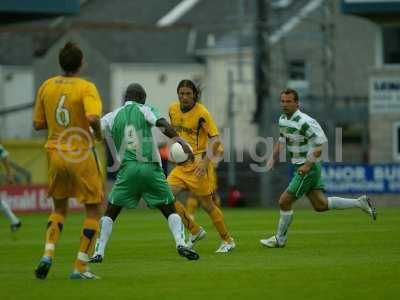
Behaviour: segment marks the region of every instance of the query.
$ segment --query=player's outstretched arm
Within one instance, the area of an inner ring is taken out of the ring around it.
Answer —
[[[186,141],[180,137],[176,131],[169,123],[165,118],[161,118],[156,121],[156,125],[163,133],[165,135],[169,138],[181,144],[184,151],[184,152],[189,154],[191,159],[193,158],[193,154],[191,149]]]
[[[163,134],[172,139],[177,137],[178,135],[174,128],[171,126],[165,118],[161,118],[157,120],[155,125],[160,128],[160,129],[163,133]]]

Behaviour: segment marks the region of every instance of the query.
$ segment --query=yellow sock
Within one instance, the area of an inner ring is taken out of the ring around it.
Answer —
[[[222,212],[216,205],[215,207],[209,214],[210,218],[212,219],[213,223],[219,234],[222,240],[229,242],[231,239],[231,237],[226,226],[224,221],[224,217]]]
[[[190,216],[187,211],[183,205],[180,201],[175,201],[175,208],[177,212],[180,216],[185,227],[189,230],[192,235],[198,234],[200,230],[200,226],[196,223],[194,221]]]
[[[62,231],[65,218],[63,215],[55,213],[51,213],[49,217],[48,222],[46,233],[45,242],[45,247],[44,256],[46,256],[53,257],[54,255],[55,250],[55,246],[59,239]]]
[[[213,201],[215,205],[219,208],[221,208],[221,199],[218,192],[215,191],[214,195],[213,193]]]
[[[87,269],[87,265],[89,257],[88,256],[89,251],[94,247],[96,234],[98,231],[99,225],[99,221],[96,219],[86,219],[84,222],[80,242],[80,246],[77,258],[75,262],[75,270],[79,272],[85,272]]]
[[[187,199],[186,203],[186,207],[187,211],[192,218],[194,219],[194,214],[195,214],[198,207],[198,201],[195,197],[191,196],[190,195]]]

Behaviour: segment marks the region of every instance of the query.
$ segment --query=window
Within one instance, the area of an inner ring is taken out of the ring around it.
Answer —
[[[304,98],[308,96],[310,87],[309,80],[308,82],[309,77],[309,73],[308,64],[304,60],[300,59],[296,59],[294,60],[290,60],[288,64],[288,81],[287,86],[296,90],[299,94],[300,98]]]
[[[302,80],[300,81],[306,80],[306,65],[304,61],[305,60],[291,60],[289,63],[289,71],[288,69],[289,80]]]
[[[400,161],[400,122],[395,122],[393,125],[393,157],[395,161]]]
[[[389,26],[387,27],[383,27],[382,30],[383,53],[383,63],[386,64],[400,64],[400,27],[395,27]]]

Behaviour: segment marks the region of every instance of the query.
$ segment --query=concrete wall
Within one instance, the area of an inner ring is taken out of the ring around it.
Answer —
[[[0,66],[0,110],[24,104],[28,104],[34,102],[34,76],[32,67],[16,66]],[[0,116],[0,138],[4,139],[11,138],[29,138],[31,135],[32,121],[32,110],[30,109]]]
[[[207,69],[206,73],[205,88],[203,100],[209,109],[213,114],[215,119],[221,130],[222,135],[227,137],[227,130],[230,126],[229,121],[233,116],[229,115],[228,106],[229,87],[228,76],[228,71],[232,71],[234,80],[232,84],[234,94],[233,101],[234,105],[235,135],[235,146],[236,150],[245,149],[245,151],[257,135],[257,128],[252,121],[256,106],[254,90],[254,71],[252,57],[246,53],[242,68],[242,82],[239,81],[239,74],[237,60],[237,55],[215,55],[208,56],[206,64]],[[225,139],[226,147],[228,141]]]
[[[147,94],[147,103],[156,107],[162,115],[168,118],[168,109],[170,104],[174,101],[178,100],[176,90],[179,81],[186,78],[201,82],[204,80],[204,67],[199,64],[125,64],[111,64],[111,82],[110,103],[113,110],[121,105],[123,96],[127,86],[133,82],[137,82],[143,85]]]

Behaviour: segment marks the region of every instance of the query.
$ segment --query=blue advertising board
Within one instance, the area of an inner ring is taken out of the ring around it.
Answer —
[[[376,164],[372,165],[342,164],[334,164],[324,163],[322,169],[322,176],[326,185],[326,191],[330,194],[360,194],[364,193],[383,194],[400,194],[400,164]]]

